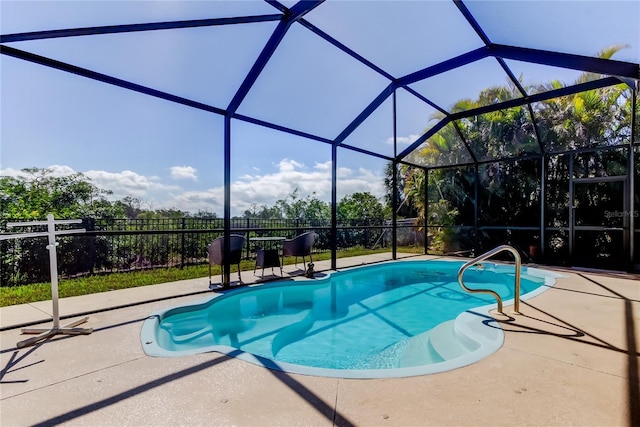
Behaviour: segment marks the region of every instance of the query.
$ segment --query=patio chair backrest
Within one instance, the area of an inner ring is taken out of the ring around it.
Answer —
[[[208,246],[209,263],[220,265],[224,264],[224,235],[213,240]],[[245,239],[243,235],[232,234],[230,237],[230,251],[229,258],[230,256],[229,264],[238,264],[242,257]]]
[[[307,232],[296,236],[295,238],[283,241],[283,256],[306,256],[311,254],[312,247],[316,236],[315,232]]]

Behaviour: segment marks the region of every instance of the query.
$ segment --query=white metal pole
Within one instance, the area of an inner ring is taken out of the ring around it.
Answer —
[[[54,216],[51,214],[47,214],[48,234],[48,243],[47,248],[49,251],[50,264],[51,286],[53,310],[53,329],[59,329],[59,316],[58,293],[58,280],[57,257],[56,245]]]
[[[48,225],[48,232],[22,233],[18,233],[6,235],[0,234],[0,240],[31,237],[48,236],[48,244],[46,247],[49,251],[52,300],[53,310],[53,326],[50,330],[42,329],[22,329],[22,333],[34,333],[39,335],[17,343],[17,348],[22,348],[51,337],[58,334],[74,335],[87,334],[92,333],[93,328],[74,328],[78,325],[87,321],[87,317],[75,321],[60,327],[58,284],[57,255],[57,244],[55,236],[60,234],[71,234],[85,232],[86,230],[80,229],[55,231],[55,224],[68,224],[81,223],[83,220],[63,220],[55,221],[53,214],[47,214],[47,222],[41,221],[7,223],[7,227],[21,226],[42,225]]]

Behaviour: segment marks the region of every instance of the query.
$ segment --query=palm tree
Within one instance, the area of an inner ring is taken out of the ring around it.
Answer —
[[[562,151],[583,147],[615,145],[628,141],[631,134],[632,91],[624,83],[602,89],[592,90],[533,104],[534,120],[529,116],[529,107],[521,106],[466,118],[447,125],[429,139],[408,157],[409,162],[427,167],[437,167],[471,162],[467,146],[480,161],[510,157],[516,158],[524,154],[539,153],[540,147],[534,127],[534,121],[546,152]],[[536,224],[537,220],[535,213],[539,211],[540,177],[539,162],[517,161],[485,164],[478,169],[481,196],[479,200],[480,222],[506,224]],[[434,213],[442,210],[457,215],[463,214],[463,222],[467,223],[466,216],[470,202],[471,184],[475,178],[468,168],[432,169],[427,179],[430,193],[428,211]],[[519,90],[510,81],[507,85],[491,87],[481,92],[476,100],[462,99],[451,107],[452,112],[466,111],[481,106],[498,103],[521,96]],[[405,169],[405,193],[420,210],[419,216],[423,218],[426,205],[413,196],[424,178],[411,169]],[[603,153],[577,156],[583,164],[584,173],[608,174]],[[527,94],[564,87],[560,81],[551,81],[547,84],[526,87]],[[614,45],[598,53],[600,58],[609,58],[626,46]],[[598,74],[584,73],[576,79],[576,84],[600,78]],[[444,115],[438,113],[429,119],[443,119]],[[447,200],[450,205],[443,207],[439,200]],[[460,134],[465,138],[466,145],[461,141]],[[562,167],[562,162],[550,163]],[[429,215],[428,223],[436,219]],[[557,197],[566,197],[560,191]]]

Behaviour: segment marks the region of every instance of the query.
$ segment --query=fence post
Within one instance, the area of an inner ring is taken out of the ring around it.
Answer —
[[[95,243],[96,237],[94,236],[84,236],[87,242],[88,250],[87,249],[89,259],[87,261],[88,266],[90,275],[93,275],[95,271],[96,260],[97,256]],[[83,225],[86,231],[90,231],[90,232],[95,230],[95,221],[93,218],[89,218],[85,217],[83,220]]]
[[[250,234],[251,224],[251,220],[250,218],[246,218],[246,224],[245,228],[247,229],[245,237],[247,242],[251,241],[250,240]],[[251,254],[251,250],[249,242],[246,246],[246,254],[245,259],[250,259]]]
[[[185,217],[181,217],[181,226],[182,230],[181,235],[181,254],[180,269],[184,269],[185,249],[185,229],[186,221]]]
[[[370,228],[365,228],[371,226],[372,221],[368,219],[364,221],[365,227],[363,230],[363,239],[364,245],[363,243],[364,248],[370,248],[369,241]]]

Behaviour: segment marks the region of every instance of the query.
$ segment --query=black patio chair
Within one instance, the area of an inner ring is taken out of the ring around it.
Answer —
[[[213,264],[220,265],[222,269],[222,273],[224,277],[224,266],[225,262],[224,251],[224,235],[213,240],[207,247],[209,262],[209,284],[212,285],[211,278],[212,274],[212,270],[211,268]],[[230,237],[230,243],[229,264],[237,265],[239,280],[242,284],[241,275],[240,264],[242,257],[245,239],[243,235],[232,234]]]
[[[312,254],[312,247],[314,243],[316,235],[315,232],[307,232],[297,236],[292,239],[283,240],[282,253],[282,264],[284,264],[284,257],[289,256],[295,256],[295,266],[297,266],[297,257],[303,257],[303,262],[306,266],[306,256],[310,256],[310,262],[313,262],[311,252]]]

